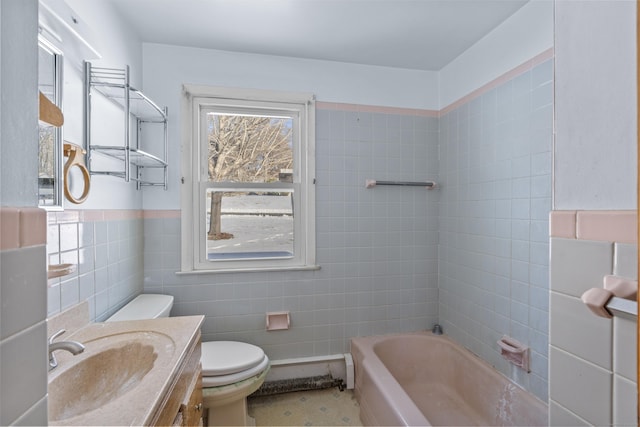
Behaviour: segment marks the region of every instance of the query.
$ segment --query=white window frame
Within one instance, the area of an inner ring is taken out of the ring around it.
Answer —
[[[315,220],[315,99],[314,94],[194,85],[183,86],[182,107],[182,187],[181,217],[182,233],[181,273],[201,273],[274,270],[314,270],[319,268],[316,263]],[[207,261],[206,234],[206,190],[213,189],[224,191],[261,191],[278,188],[282,183],[259,184],[213,183],[209,181],[207,164],[205,160],[208,147],[202,141],[201,134],[205,125],[201,119],[206,112],[217,108],[230,109],[244,109],[248,112],[264,109],[297,115],[299,125],[293,132],[299,136],[299,144],[294,144],[294,183],[283,186],[289,189],[293,187],[295,212],[294,219],[294,256],[289,258],[264,258]]]

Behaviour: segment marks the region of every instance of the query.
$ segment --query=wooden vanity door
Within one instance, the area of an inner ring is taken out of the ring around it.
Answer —
[[[185,403],[182,404],[180,411],[183,417],[182,426],[203,426],[203,413],[204,409],[203,404],[202,379],[201,369],[199,369],[197,374],[194,378],[194,383],[190,388],[192,391]]]

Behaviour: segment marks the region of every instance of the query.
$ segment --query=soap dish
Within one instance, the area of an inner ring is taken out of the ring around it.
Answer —
[[[47,274],[48,279],[50,279],[68,275],[76,271],[77,265],[75,264],[57,264],[53,265],[49,265],[48,269]]]

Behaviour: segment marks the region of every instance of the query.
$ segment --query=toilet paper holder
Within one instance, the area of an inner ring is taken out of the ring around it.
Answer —
[[[266,312],[266,327],[267,331],[280,330],[286,330],[290,328],[291,320],[289,311],[282,311],[278,312]]]

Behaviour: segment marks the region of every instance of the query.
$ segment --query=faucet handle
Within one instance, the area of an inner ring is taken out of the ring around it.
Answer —
[[[51,344],[52,344],[54,340],[66,332],[66,330],[65,329],[61,329],[55,333],[48,339],[48,343]]]

